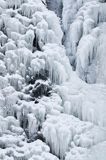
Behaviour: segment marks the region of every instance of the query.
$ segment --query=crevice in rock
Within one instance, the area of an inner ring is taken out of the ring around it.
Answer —
[[[35,50],[41,51],[41,49],[39,45],[38,39],[36,33],[33,41],[33,52],[37,51]]]

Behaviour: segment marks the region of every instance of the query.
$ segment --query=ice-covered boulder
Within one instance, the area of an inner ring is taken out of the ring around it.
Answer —
[[[8,79],[5,77],[0,76],[0,89],[2,89],[8,86]]]
[[[36,56],[38,56],[40,59],[40,57],[44,57],[46,64],[45,62],[46,69],[49,73],[49,78],[50,76],[51,81],[57,84],[61,84],[63,82],[68,80],[69,78],[70,80],[71,74],[70,76],[71,67],[69,63],[69,61],[65,54],[65,51],[63,46],[59,46],[55,44],[50,44],[46,45],[43,49],[43,52],[35,52]],[[61,74],[62,73],[64,74]]]
[[[36,160],[34,159],[41,160],[58,160],[58,158],[50,153],[50,149],[46,144],[39,140],[35,141],[36,142],[28,143],[26,142],[20,137],[21,140],[17,139],[16,138],[15,136],[7,136],[1,140],[3,141],[1,142],[6,142],[6,138],[7,138],[8,146],[8,148],[1,149],[0,147],[0,158],[1,156],[3,160],[10,160],[9,158],[11,158],[11,160],[17,159],[25,159]],[[11,140],[11,145],[9,145],[9,144]],[[13,148],[12,144],[13,142],[14,146]],[[15,149],[16,147],[16,151]],[[20,146],[22,147],[19,147]]]
[[[11,86],[12,86],[17,90],[21,90],[22,89],[22,85],[24,82],[24,80],[22,76],[18,74],[13,74],[9,76],[8,75],[8,80]]]
[[[84,81],[89,82],[104,83],[106,78],[104,70],[105,66],[105,32],[106,22],[105,0],[75,0],[62,0],[49,1],[50,6],[46,6],[46,0],[0,0],[0,82],[0,159],[7,160],[58,160],[57,156],[61,159],[65,159],[66,155],[66,160],[77,159],[76,153],[78,154],[80,160],[86,160],[86,155],[91,154],[90,158],[94,156],[91,152],[97,149],[99,144],[105,143],[106,139],[106,97],[106,86],[98,84],[87,84],[77,77],[77,73]],[[63,24],[61,30],[61,21],[57,14],[61,17],[61,13]],[[73,72],[70,63],[70,61],[76,71],[77,72]],[[49,11],[48,8],[51,8],[56,11],[57,16],[53,11]],[[50,148],[44,143],[39,140],[45,141],[50,147]],[[65,47],[61,46],[64,42]],[[84,155],[85,159],[81,159]],[[93,149],[94,144],[96,149]]]
[[[86,121],[90,121],[100,126],[106,126],[106,110],[105,106],[106,102],[105,93],[106,93],[106,89],[105,85],[99,84],[92,84],[94,85],[87,84],[78,78],[76,74],[74,73],[71,78],[70,82],[68,84],[67,82],[62,84],[61,86],[56,86],[56,90],[62,98],[64,103],[64,111],[65,113],[74,115],[74,116],[78,117],[82,120]]]
[[[65,154],[68,150],[70,148],[72,141],[76,146],[80,146],[86,148],[92,147],[92,145],[98,144],[98,143],[103,141],[106,140],[106,130],[102,129],[97,126],[94,126],[92,123],[80,121],[79,119],[65,114],[62,114],[58,116],[48,116],[47,120],[44,123],[42,132],[45,138],[47,143],[50,145],[52,153],[53,153],[58,156],[62,159],[64,158]]]
[[[11,36],[11,32],[15,32],[23,34],[25,34],[26,30],[24,25],[17,19],[16,18],[12,18],[8,17],[9,18],[5,18],[4,23],[5,23],[6,31],[9,38]]]
[[[74,146],[69,150],[71,151],[67,153],[65,160],[70,160],[71,157],[71,160],[75,160],[73,159],[80,160],[98,160],[96,159],[100,160],[98,159],[104,160],[106,155],[106,149],[105,151],[106,142],[102,142],[94,146],[89,149],[84,148],[80,147],[76,147]]]
[[[38,1],[39,0],[33,1],[34,0],[30,1],[28,2],[30,3],[25,3],[21,5],[21,9],[22,15],[27,16],[25,17],[31,18],[33,14],[37,11],[42,11],[46,10],[46,8],[42,2],[40,1],[42,0]]]
[[[2,93],[5,99],[5,104],[3,108],[3,112],[4,116],[9,116],[7,115],[12,116],[13,116],[13,111],[14,113],[13,108],[13,106],[17,103],[18,99],[18,95],[14,88],[11,86],[5,86],[5,87],[2,91]]]
[[[0,74],[1,76],[5,76],[7,71],[6,72],[6,67],[4,62],[1,60],[0,61]]]
[[[6,0],[7,6],[10,8],[16,9],[20,7],[22,4],[23,3],[27,2],[27,0]]]

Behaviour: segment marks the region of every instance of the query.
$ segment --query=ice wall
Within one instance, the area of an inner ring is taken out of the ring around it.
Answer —
[[[105,1],[75,1],[77,2],[69,1],[63,1],[63,27],[66,35],[65,44],[67,52],[67,54],[73,67],[77,72],[80,78],[87,82],[88,83],[105,83],[105,67],[103,59],[102,59],[105,46],[104,44],[101,45],[101,41],[102,39],[102,43],[105,42],[105,30],[106,14],[105,9],[106,11],[106,6]],[[103,64],[99,65],[101,63],[101,59]]]
[[[67,114],[62,114],[58,116],[49,116],[46,121],[43,125],[43,134],[46,139],[47,144],[49,144],[51,148],[52,153],[53,153],[61,158],[59,159],[64,159],[66,151],[67,153],[72,144],[73,145],[84,148],[91,148],[93,144],[94,145],[98,144],[98,143],[103,141],[106,140],[106,130],[103,130],[101,129],[97,126],[92,125],[92,123],[85,122],[78,119],[72,116],[66,115]]]
[[[71,0],[55,1],[48,1],[48,8],[46,5],[46,1],[42,0],[0,0],[0,122],[0,157],[4,160],[36,160],[53,160],[64,159],[68,160],[73,159],[81,159],[94,160],[97,152],[94,150],[99,150],[101,148],[104,158],[106,150],[105,148],[106,134],[106,88],[105,81],[106,77],[105,70],[105,46],[106,20],[105,1],[79,0],[75,1]],[[63,23],[61,28],[60,21],[61,13],[62,11],[62,19]],[[63,34],[65,40],[64,44],[65,48],[62,44]],[[92,153],[90,158],[88,156],[89,152]],[[89,83],[97,83],[95,84],[87,84]]]

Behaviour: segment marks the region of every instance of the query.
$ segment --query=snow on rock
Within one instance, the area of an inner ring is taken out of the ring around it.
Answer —
[[[58,116],[48,116],[47,120],[44,122],[43,126],[43,130],[42,132],[45,138],[47,143],[50,145],[52,153],[53,153],[63,159],[67,150],[69,149],[72,142],[77,146],[82,146],[80,147],[88,148],[106,139],[106,130],[103,129],[93,125],[92,123],[88,122],[84,122],[72,116],[64,114],[62,114]]]
[[[45,44],[50,43],[62,44],[61,43],[63,34],[61,28],[59,24],[60,23],[59,20],[54,13],[50,11],[48,15],[48,12],[46,11],[44,12],[42,13],[44,14],[40,14],[38,11],[38,13],[36,12],[33,16],[34,19],[32,20],[36,20],[39,22],[37,23],[36,36],[37,36],[40,48],[42,48]]]
[[[61,83],[66,81],[71,78],[69,77],[71,76],[70,73],[71,69],[68,58],[66,57],[64,47],[56,45],[57,44],[50,45],[52,44],[49,44],[43,48],[44,52],[44,55],[43,55],[46,61],[46,67],[48,71],[49,69],[49,74],[52,81],[57,84],[61,84]]]
[[[22,4],[23,3],[27,2],[27,0],[6,0],[7,6],[10,8],[14,8],[15,9],[19,8]]]
[[[20,124],[26,131],[28,135],[28,137],[33,139],[34,136],[34,139],[37,135],[38,127],[41,127],[43,122],[45,121],[46,116],[48,113],[52,115],[57,115],[61,113],[62,111],[62,106],[61,108],[62,101],[60,97],[57,94],[53,93],[52,93],[50,97],[43,96],[41,99],[35,99],[35,103],[34,101],[29,102],[27,99],[25,101],[25,97],[23,93],[23,96],[20,93],[19,95],[20,99],[17,104],[15,104],[12,106],[11,107],[12,110],[11,115],[15,115],[15,117],[19,120]],[[22,98],[22,96],[23,97],[23,101]]]
[[[59,18],[53,13],[55,12],[48,11],[45,5],[40,1],[26,1],[20,0],[16,2],[11,0],[9,5],[9,0],[7,0],[6,3],[7,5],[8,3],[7,8],[9,7],[11,9],[4,9],[4,13],[1,16],[1,41],[0,52],[6,55],[4,59],[5,63],[3,62],[1,66],[3,69],[1,74],[5,75],[6,69],[9,74],[13,74],[15,75],[8,76],[10,84],[15,85],[10,80],[13,81],[13,76],[17,77],[17,82],[19,80],[18,79],[25,78],[25,81],[29,81],[28,79],[33,75],[35,75],[39,73],[42,69],[45,70],[45,59],[37,59],[39,58],[33,56],[32,52],[34,52],[37,50],[42,50],[43,46],[48,43],[56,43],[60,45],[61,43],[63,34],[60,25]],[[20,80],[19,84],[20,85],[15,88],[18,90],[22,89],[22,81],[24,80]],[[59,63],[55,65],[59,66]],[[19,8],[18,10],[16,9]]]
[[[24,25],[26,26],[24,27],[28,27],[30,25],[31,21],[31,19],[25,16],[23,16],[20,14],[16,14],[15,18],[16,16],[17,20],[18,18],[20,22]]]
[[[106,141],[105,141],[103,142],[102,142],[94,146],[89,149],[84,148],[80,147],[74,147],[70,149],[70,152],[67,152],[67,154],[65,160],[75,160],[73,159],[80,160],[100,160],[98,159],[104,160],[106,156],[106,151],[105,149],[106,145]]]
[[[49,77],[53,83],[60,84],[63,82],[64,82],[71,78],[70,77],[71,65],[70,67],[69,61],[65,54],[65,50],[63,46],[59,46],[56,44],[48,44],[43,47],[43,51],[37,51],[32,55],[29,51],[27,52],[26,53],[24,49],[20,49],[15,52],[21,53],[19,59],[21,67],[23,63],[23,68],[25,71],[24,67],[28,69],[29,71],[28,77],[29,76],[36,76],[37,72],[38,74],[42,71],[47,71],[49,73]],[[24,56],[24,52],[26,55],[28,52],[28,57],[27,56]],[[22,53],[23,55],[24,57],[22,57]],[[27,57],[28,59],[28,63],[27,61]],[[61,74],[61,72],[63,73],[65,74]],[[11,59],[13,57],[12,55]],[[7,58],[6,62],[8,60]],[[22,76],[24,75],[22,74],[21,74]],[[22,73],[22,68],[21,71]],[[13,55],[13,52],[12,53]],[[10,54],[9,55],[10,57]],[[9,69],[10,71],[10,68]]]
[[[0,62],[0,75],[5,76],[6,72],[6,68],[5,64],[1,59]]]
[[[11,73],[13,74],[17,73],[15,74],[21,74],[16,76],[14,74],[14,76],[18,78],[19,76],[20,78],[18,79],[22,79],[20,75],[25,78],[26,74],[26,70],[27,70],[29,66],[30,68],[30,63],[32,58],[32,54],[31,51],[24,47],[25,48],[21,48],[13,51],[11,50],[6,52],[5,61],[8,72],[11,74]],[[19,70],[18,72],[18,68],[19,66]],[[12,76],[13,75],[9,76],[12,77]]]
[[[7,37],[5,34],[4,35],[2,31],[0,34],[0,42],[1,46],[5,45],[5,43],[6,43],[8,38]]]
[[[0,115],[3,115],[3,108],[5,104],[5,99],[2,93],[0,91]]]
[[[18,120],[16,120],[13,116],[9,116],[5,118],[4,119],[1,115],[0,118],[1,122],[0,127],[0,132],[1,136],[0,137],[0,141],[2,141],[2,136],[6,137],[3,135],[7,133],[8,134],[9,134],[9,130],[12,131],[17,134],[18,133],[20,134],[24,132],[23,131],[19,126],[19,124]],[[20,132],[17,132],[17,128],[18,129]],[[8,142],[4,142],[7,143],[8,146]],[[2,145],[1,142],[0,144]]]
[[[105,22],[105,10],[106,6],[105,4],[101,4],[96,8],[95,6],[91,8],[90,12],[91,18],[92,22],[93,20],[93,28],[90,29],[90,31],[84,31],[85,36],[82,37],[79,43],[77,50],[76,62],[77,64],[76,69],[78,73],[82,79],[89,83],[105,83],[105,73],[104,69],[105,67],[104,63],[105,59],[103,61],[104,49],[105,45],[103,44],[101,46],[101,39],[102,41],[102,42],[105,41],[105,33],[106,35],[105,26],[106,24],[104,23],[103,23],[96,28],[94,28],[95,25],[98,25],[98,23]],[[84,30],[90,27],[89,26],[90,21],[87,17],[87,21],[85,18],[84,25]],[[94,16],[93,18],[92,13],[94,9],[94,8],[98,9],[96,14],[95,17]],[[94,18],[98,16],[97,15],[99,15],[97,20]],[[100,65],[101,61],[101,59],[103,64]],[[86,44],[84,46],[84,43],[86,40]],[[102,55],[101,53],[102,51]],[[82,47],[83,46],[85,47]]]
[[[31,50],[33,47],[33,43],[35,35],[34,36],[34,31],[32,30],[28,30],[25,35],[25,42],[26,40],[27,44],[29,44],[28,48]]]
[[[85,9],[85,6],[84,5],[90,6],[88,5],[92,6],[93,3],[97,8],[98,6],[97,7],[98,2],[106,2],[103,0],[75,0],[77,1],[72,0],[68,1],[70,0],[63,0],[63,14],[62,12],[63,20],[63,26],[65,31],[67,31],[69,29],[70,25],[75,19],[78,12],[79,11],[81,10],[82,12],[82,8],[80,8],[84,6]],[[96,14],[96,11],[93,13]],[[83,16],[83,11],[82,14]]]
[[[16,49],[16,45],[15,45],[14,41],[10,40],[5,44],[4,48],[4,52],[11,50],[15,50]]]
[[[32,60],[31,63],[32,75],[36,75],[37,71],[38,73],[43,69],[44,71],[45,67],[45,60],[43,59],[36,58]]]
[[[43,4],[41,0],[30,0],[32,1],[28,0],[28,3],[24,3],[21,5],[21,9],[22,15],[26,16],[27,17],[31,18],[33,14],[37,11],[45,11],[46,9],[45,5]]]
[[[2,109],[3,111],[4,116],[9,116],[7,115],[13,116],[13,111],[12,107],[17,103],[18,99],[18,95],[14,88],[12,86],[9,86],[5,87],[2,91],[2,93],[5,99],[5,104]]]
[[[3,60],[4,58],[4,54],[0,52],[0,60]]]
[[[11,0],[10,3],[9,2],[9,0],[8,1],[7,3],[9,3],[11,9],[7,9],[1,16],[1,28],[6,35],[14,40],[16,40],[15,34],[16,35],[18,35],[17,39],[25,40],[27,43],[27,47],[30,49],[32,49],[33,45],[32,41],[33,41],[35,35],[35,41],[37,41],[35,45],[38,43],[40,48],[40,49],[47,43],[57,43],[61,44],[61,42],[63,34],[61,28],[59,24],[59,18],[53,13],[55,12],[48,11],[46,7],[42,2],[37,0],[35,2],[34,0],[30,1],[22,1],[24,0],[13,1]],[[18,11],[14,9],[19,8],[20,6],[20,8]],[[3,29],[3,24],[6,27],[4,28]],[[15,33],[20,33],[20,37],[18,34]],[[31,32],[35,33],[33,34],[33,36]],[[7,8],[9,7],[7,4]],[[29,30],[31,29],[32,31]],[[20,4],[21,2],[21,6]],[[30,44],[29,42],[30,40]]]
[[[2,89],[8,86],[8,79],[5,77],[0,76],[0,89]]]
[[[33,136],[37,134],[38,127],[37,122],[37,121],[36,117],[32,114],[28,114],[28,126],[29,138],[30,136],[32,140],[33,138]]]
[[[6,31],[9,38],[11,35],[11,31],[14,32],[21,33],[19,34],[24,34],[26,30],[25,29],[24,25],[22,24],[21,23],[18,19],[14,18],[13,18],[7,17],[9,18],[4,19],[4,23],[6,27]]]
[[[11,50],[6,52],[5,60],[7,69],[9,73],[13,73],[17,72],[18,67],[20,66],[19,73],[25,78],[29,73],[29,76],[33,75],[33,76],[40,72],[42,70],[46,70],[49,72],[49,76],[52,82],[54,82],[58,84],[63,82],[69,79],[71,75],[70,74],[71,67],[70,66],[68,58],[66,57],[64,47],[56,45],[56,44],[49,44],[43,48],[43,52],[38,52],[38,51],[33,54],[27,49],[25,47],[12,51]],[[16,75],[18,76],[13,75],[16,77],[20,77],[19,79],[21,79],[21,77],[20,76]],[[61,74],[61,72],[63,73],[65,74]],[[10,76],[11,78],[14,76]]]
[[[0,7],[4,9],[6,9],[7,5],[7,4],[4,0],[0,0]]]
[[[8,79],[11,86],[15,86],[13,87],[17,90],[21,90],[22,88],[22,84],[24,83],[24,79],[18,74],[14,74],[9,76],[8,75]]]
[[[63,159],[66,155],[66,160],[77,159],[76,153],[78,154],[80,160],[84,156],[85,160],[88,156],[91,152],[91,156],[88,160],[92,160],[94,150],[105,145],[106,137],[106,107],[106,89],[105,82],[106,78],[105,69],[105,53],[106,13],[104,0],[78,0],[48,1],[46,7],[46,0],[0,0],[0,122],[0,159],[7,160],[59,160],[54,154]],[[61,29],[59,16],[62,17],[63,24]],[[103,84],[87,84],[83,81],[90,83],[105,83]],[[75,71],[73,73],[70,63],[70,61]],[[43,142],[45,139],[50,148]],[[65,34],[63,38],[62,28]],[[54,10],[49,12],[48,8]],[[61,46],[64,42],[65,47]],[[105,151],[101,149],[103,152],[103,156]],[[58,14],[56,15],[53,11],[54,11]]]
[[[13,159],[29,159],[34,160],[35,158],[40,159],[46,160],[48,157],[48,160],[57,160],[59,159],[55,156],[49,153],[50,151],[49,147],[46,144],[39,140],[36,141],[31,143],[27,143],[25,140],[24,136],[22,136],[22,135],[18,137],[18,135],[16,138],[16,135],[10,135],[12,136],[7,135],[7,137],[5,134],[5,137],[2,137],[2,146],[0,148],[0,158],[1,156],[3,160],[7,160],[10,156],[12,160]],[[12,147],[12,143],[13,145],[15,147]],[[7,143],[7,147],[6,145]]]
[[[63,85],[57,86],[55,88],[58,94],[59,92],[60,97],[62,97],[64,104],[63,103],[65,113],[74,115],[76,117],[80,118],[80,119],[85,121],[89,121],[93,122],[93,123],[103,127],[106,127],[106,110],[105,106],[106,102],[106,89],[105,85],[96,84],[91,85],[87,84],[78,78],[75,72],[71,78],[70,82],[61,84]]]

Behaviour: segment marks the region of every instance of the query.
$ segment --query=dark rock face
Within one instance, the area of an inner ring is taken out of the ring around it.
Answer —
[[[44,138],[42,133],[40,132],[38,132],[37,135],[36,139],[38,139],[44,142],[45,142],[45,138]]]
[[[41,49],[39,45],[39,41],[36,35],[36,33],[33,41],[33,47],[34,51],[37,50],[41,51]]]
[[[49,74],[48,70],[42,70],[34,76],[32,76],[30,77],[28,82],[27,82],[29,86],[29,87],[26,88],[24,92],[25,94],[30,95],[30,99],[31,101],[35,101],[36,104],[40,102],[37,100],[43,96],[47,96],[48,98],[51,94],[52,90],[51,82],[49,80]]]
[[[45,142],[45,138],[44,138],[42,133],[40,132],[38,132],[38,133],[34,135],[34,136],[29,138],[28,140],[27,138],[27,142],[30,143],[39,139],[40,140],[43,142]]]
[[[39,80],[40,79],[45,81],[48,80],[49,74],[50,73],[46,70],[42,70],[34,76],[31,76],[30,79],[29,84],[35,84],[36,80]]]
[[[63,7],[62,0],[46,0],[47,8],[50,10],[54,11],[57,15],[57,16],[61,18],[62,17],[62,13]]]
[[[42,83],[38,82],[37,82],[33,89],[32,88],[31,96],[36,98],[41,97],[44,95],[45,96],[49,96],[50,94],[51,89],[52,90],[51,86],[50,86],[47,84]],[[36,103],[36,102],[35,101],[35,103]]]
[[[5,149],[6,148],[5,143],[1,143],[0,146],[1,149]]]
[[[20,126],[25,130],[28,126],[28,117],[25,115],[21,115],[20,122]]]

